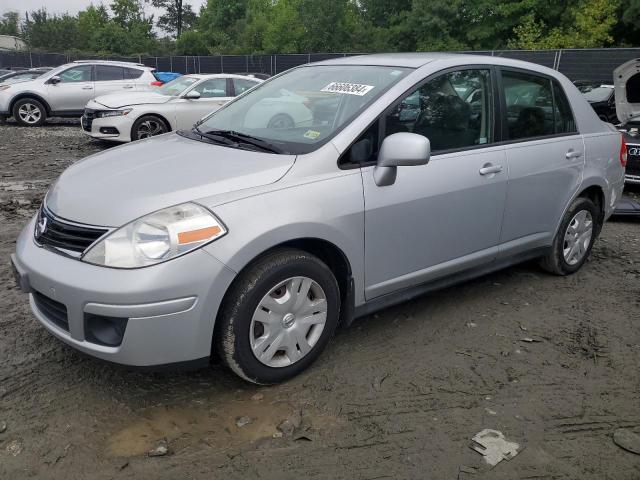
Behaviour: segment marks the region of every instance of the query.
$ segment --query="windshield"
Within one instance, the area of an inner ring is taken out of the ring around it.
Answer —
[[[351,121],[370,104],[410,71],[406,68],[375,66],[320,66],[299,67],[262,84],[211,115],[199,127],[200,131],[210,133],[219,130],[229,130],[261,139],[277,147],[284,152],[295,154],[311,152],[327,141],[345,125]]]
[[[601,86],[592,89],[583,93],[588,102],[599,102],[608,100],[611,95],[613,91],[613,87],[605,86]]]
[[[198,81],[198,79],[194,77],[186,76],[181,76],[163,85],[156,90],[159,94],[170,96],[178,96],[185,90],[192,85]]]

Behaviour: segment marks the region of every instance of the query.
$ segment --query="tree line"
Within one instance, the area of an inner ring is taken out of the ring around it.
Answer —
[[[22,19],[16,12],[6,12],[0,20],[0,34],[21,36],[31,49],[54,52],[76,52],[119,55],[147,54],[152,55],[175,55],[404,51],[588,48],[615,46],[636,46],[640,44],[640,0],[208,0],[196,13],[187,0],[112,0],[105,5],[91,6],[76,14],[51,14],[44,8],[27,13]],[[153,6],[159,14],[149,15],[147,6]]]

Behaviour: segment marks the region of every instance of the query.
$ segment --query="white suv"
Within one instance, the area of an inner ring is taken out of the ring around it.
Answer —
[[[9,85],[0,85],[0,119],[12,116],[22,126],[38,126],[43,124],[47,117],[78,117],[82,115],[85,106],[88,101],[98,96],[113,92],[142,91],[154,88],[151,84],[156,81],[152,68],[136,63],[95,60],[83,60],[64,65],[49,71],[34,79]]]

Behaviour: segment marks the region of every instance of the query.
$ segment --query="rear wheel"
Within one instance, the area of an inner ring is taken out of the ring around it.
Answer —
[[[12,109],[13,116],[17,123],[22,126],[39,126],[43,125],[46,119],[46,110],[44,106],[40,101],[30,98],[25,98],[17,101]]]
[[[169,129],[165,122],[159,117],[151,115],[147,115],[137,119],[132,128],[131,139],[133,141],[163,134],[168,132]]]
[[[303,371],[317,358],[328,343],[338,323],[340,304],[339,288],[331,270],[316,257],[300,250],[282,249],[269,254],[258,261],[237,279],[224,301],[217,322],[215,344],[224,361],[233,371],[246,380],[260,384],[278,383]]]
[[[572,204],[566,213],[554,240],[551,250],[541,261],[541,266],[546,270],[557,275],[567,275],[578,271],[586,261],[591,251],[595,239],[599,230],[600,213],[597,207],[589,198],[579,197]]]

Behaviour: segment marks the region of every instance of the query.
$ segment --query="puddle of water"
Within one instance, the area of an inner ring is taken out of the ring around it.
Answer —
[[[172,451],[177,452],[191,445],[202,443],[219,452],[261,439],[270,438],[277,432],[277,427],[283,420],[296,417],[299,413],[292,405],[284,402],[253,401],[228,400],[211,407],[175,406],[164,406],[145,410],[127,426],[110,437],[107,441],[107,451],[111,456],[122,457],[131,457],[144,455],[153,448],[157,441],[166,438]],[[312,426],[321,425],[325,427],[338,424],[338,419],[312,410],[304,409],[304,420]],[[241,417],[250,417],[252,422],[242,427],[237,427],[236,420]]]

